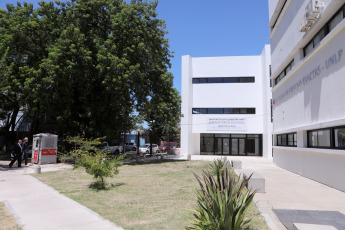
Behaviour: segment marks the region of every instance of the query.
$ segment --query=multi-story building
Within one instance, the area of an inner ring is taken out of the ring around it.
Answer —
[[[345,0],[269,0],[269,21],[271,46],[272,70],[273,125],[274,135],[273,158],[275,163],[280,167],[325,184],[345,192],[345,82],[345,9]]]
[[[181,155],[209,155],[262,156],[269,158],[271,157],[272,142],[271,103],[270,72],[269,68],[270,64],[270,48],[267,44],[263,50],[261,55],[251,56],[209,57],[203,57],[193,58],[187,55],[182,57],[182,111],[183,117],[181,121]]]

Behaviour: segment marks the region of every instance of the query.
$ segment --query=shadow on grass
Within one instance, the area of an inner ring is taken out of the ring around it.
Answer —
[[[129,165],[134,165],[132,166],[139,165],[150,165],[154,164],[153,165],[165,163],[174,162],[183,162],[188,160],[177,160],[179,161],[168,159],[160,159],[158,160],[147,160],[136,162],[127,162],[124,164]]]
[[[124,183],[108,184],[108,183],[100,181],[96,181],[92,183],[89,185],[89,189],[90,188],[97,191],[97,192],[103,190],[110,190],[110,189],[124,185],[126,184]]]

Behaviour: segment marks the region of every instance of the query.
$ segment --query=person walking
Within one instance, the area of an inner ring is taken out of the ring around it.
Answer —
[[[27,166],[28,160],[28,137],[25,137],[24,139],[23,146],[22,144],[24,154],[25,166]]]
[[[14,149],[14,157],[12,161],[10,162],[9,167],[11,168],[14,163],[18,160],[18,167],[21,167],[22,156],[23,154],[22,141],[23,140],[19,139],[17,144],[15,144]]]

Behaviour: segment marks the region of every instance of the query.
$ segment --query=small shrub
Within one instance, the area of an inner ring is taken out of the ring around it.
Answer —
[[[194,174],[200,186],[200,190],[197,191],[197,207],[194,211],[194,219],[190,219],[192,226],[185,229],[206,230],[234,230],[245,229],[251,219],[245,219],[245,215],[252,205],[253,199],[256,191],[248,191],[245,187],[251,177],[242,180],[238,177],[235,174],[231,169],[225,167],[223,173],[217,173],[216,179],[209,171],[203,171],[202,178]]]
[[[213,175],[217,175],[218,171],[221,175],[225,169],[229,169],[231,168],[231,164],[229,160],[225,157],[223,157],[219,159],[215,159],[210,165],[211,171]]]
[[[75,164],[75,168],[84,167],[87,173],[94,176],[96,181],[90,185],[90,187],[100,189],[106,189],[107,183],[106,185],[105,178],[108,177],[112,177],[119,172],[118,168],[122,165],[122,161],[124,160],[124,154],[118,157],[112,158],[108,157],[106,152],[102,151],[97,147],[100,145],[103,138],[90,139],[84,138],[78,136],[76,137],[68,137],[65,141],[74,147],[66,154],[60,156],[62,160],[73,160]]]
[[[107,158],[106,153],[103,152],[99,150],[94,153],[85,153],[81,154],[77,161],[76,167],[84,167],[87,173],[91,175],[93,175],[96,180],[95,184],[101,189],[106,187],[105,177],[112,177],[120,172],[119,171],[118,168],[123,164],[121,163],[124,159],[124,155],[122,155],[116,158]]]

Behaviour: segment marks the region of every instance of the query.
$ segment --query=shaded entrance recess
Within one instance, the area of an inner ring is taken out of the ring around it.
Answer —
[[[262,134],[200,134],[200,155],[226,155],[247,156],[262,156]]]

